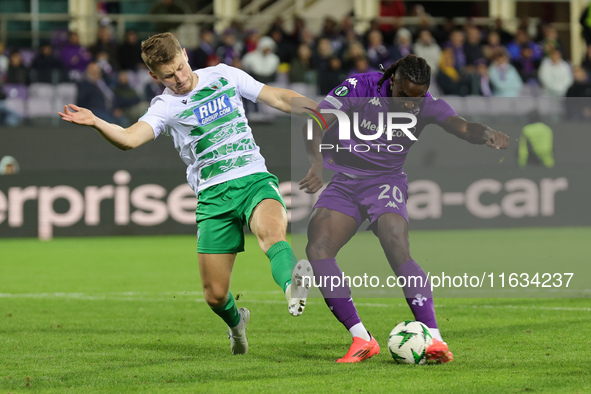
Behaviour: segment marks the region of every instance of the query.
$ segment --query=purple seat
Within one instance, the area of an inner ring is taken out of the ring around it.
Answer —
[[[28,96],[27,92],[28,92],[27,86],[23,84],[6,84],[2,86],[2,89],[7,98],[17,98],[26,100]]]

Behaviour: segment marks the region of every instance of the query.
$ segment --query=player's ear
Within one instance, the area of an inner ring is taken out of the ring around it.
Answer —
[[[188,56],[186,50],[186,48],[183,48],[182,50],[185,60],[188,61]]]
[[[149,71],[149,74],[153,79],[158,80],[157,76],[151,71]]]

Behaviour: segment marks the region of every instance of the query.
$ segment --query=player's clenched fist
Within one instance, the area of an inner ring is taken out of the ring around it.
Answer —
[[[487,133],[488,139],[486,143],[487,146],[497,149],[506,149],[509,145],[509,136],[504,133],[498,131],[492,130],[488,130]]]

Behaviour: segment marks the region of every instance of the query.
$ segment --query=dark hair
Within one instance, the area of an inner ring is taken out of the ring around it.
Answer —
[[[424,58],[411,54],[400,59],[386,69],[383,76],[378,82],[378,90],[380,90],[384,82],[394,75],[398,78],[401,78],[409,81],[417,85],[430,85],[431,75],[431,69]]]

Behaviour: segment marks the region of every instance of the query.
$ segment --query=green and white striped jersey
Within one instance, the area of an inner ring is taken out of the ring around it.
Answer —
[[[154,98],[146,114],[139,119],[149,124],[157,137],[161,134],[171,137],[180,156],[187,166],[187,181],[196,193],[211,186],[258,172],[268,172],[264,160],[255,142],[245,114],[242,97],[255,102],[264,85],[241,70],[222,64],[212,67],[194,70],[198,77],[198,83],[194,90],[184,95],[178,95],[167,89],[161,95]]]

